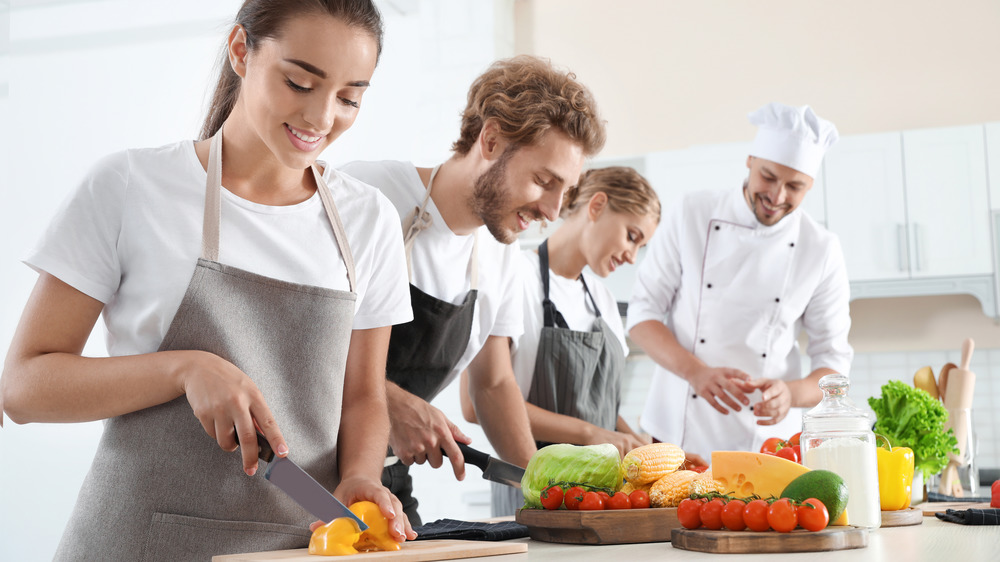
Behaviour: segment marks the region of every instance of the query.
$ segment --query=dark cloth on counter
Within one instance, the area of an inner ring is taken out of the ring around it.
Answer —
[[[927,496],[927,502],[958,502],[981,503],[990,503],[990,496],[980,497],[973,496],[963,497],[958,497],[931,491],[928,491]]]
[[[494,523],[464,521],[449,519],[440,519],[419,527],[415,527],[414,531],[419,534],[416,540],[427,539],[452,539],[498,541],[527,537],[529,535],[527,526],[518,523],[514,521],[506,521]]]
[[[942,520],[967,525],[1000,525],[1000,509],[995,508],[989,509],[975,509],[961,510],[947,509],[945,513],[936,513],[935,516]]]

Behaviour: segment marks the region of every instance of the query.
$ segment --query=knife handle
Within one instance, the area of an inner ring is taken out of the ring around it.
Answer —
[[[464,457],[466,464],[472,464],[484,471],[486,470],[490,457],[489,455],[460,442],[456,442],[457,445]],[[441,450],[444,454],[444,449]]]
[[[269,443],[263,435],[258,430],[257,433],[258,457],[265,462],[271,462],[275,455],[275,454]],[[237,443],[239,444],[239,438],[237,433],[236,438]]]

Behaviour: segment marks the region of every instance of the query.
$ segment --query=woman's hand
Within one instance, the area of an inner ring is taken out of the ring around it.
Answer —
[[[256,384],[243,372],[233,364],[212,353],[200,351],[186,351],[179,354],[183,359],[179,361],[175,375],[195,414],[207,434],[217,441],[222,450],[231,451],[241,448],[244,471],[252,477],[256,472],[258,463],[257,429],[259,429],[278,456],[287,456],[288,448],[269,408]]]
[[[387,520],[390,536],[398,542],[415,539],[417,535],[413,530],[399,500],[386,488],[379,481],[360,477],[343,479],[335,491],[335,496],[346,499],[344,503],[349,506],[358,501],[370,501],[378,505],[382,514]],[[310,530],[313,531],[324,523],[320,521],[310,525]]]

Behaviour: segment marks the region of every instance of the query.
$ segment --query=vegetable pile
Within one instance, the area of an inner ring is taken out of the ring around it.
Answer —
[[[622,486],[623,478],[621,466],[621,456],[614,445],[608,444],[585,446],[578,446],[567,444],[554,444],[542,448],[530,459],[521,482],[526,508],[543,508],[542,493],[547,491],[554,485],[559,485],[562,490],[575,486],[591,491],[603,491],[612,497]]]
[[[900,381],[890,381],[881,387],[881,396],[868,398],[868,403],[878,417],[873,429],[875,433],[885,436],[893,447],[907,447],[913,450],[915,469],[921,471],[925,479],[941,471],[948,463],[948,453],[959,453],[955,436],[951,430],[944,432],[943,427],[948,418],[948,413],[944,406],[925,391],[914,388]]]

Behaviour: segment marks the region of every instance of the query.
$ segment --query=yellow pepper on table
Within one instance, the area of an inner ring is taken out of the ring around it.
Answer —
[[[888,449],[880,447],[877,451],[877,462],[881,511],[892,511],[905,509],[909,507],[911,502],[911,489],[914,471],[914,455],[912,449],[905,447],[899,447]]]

